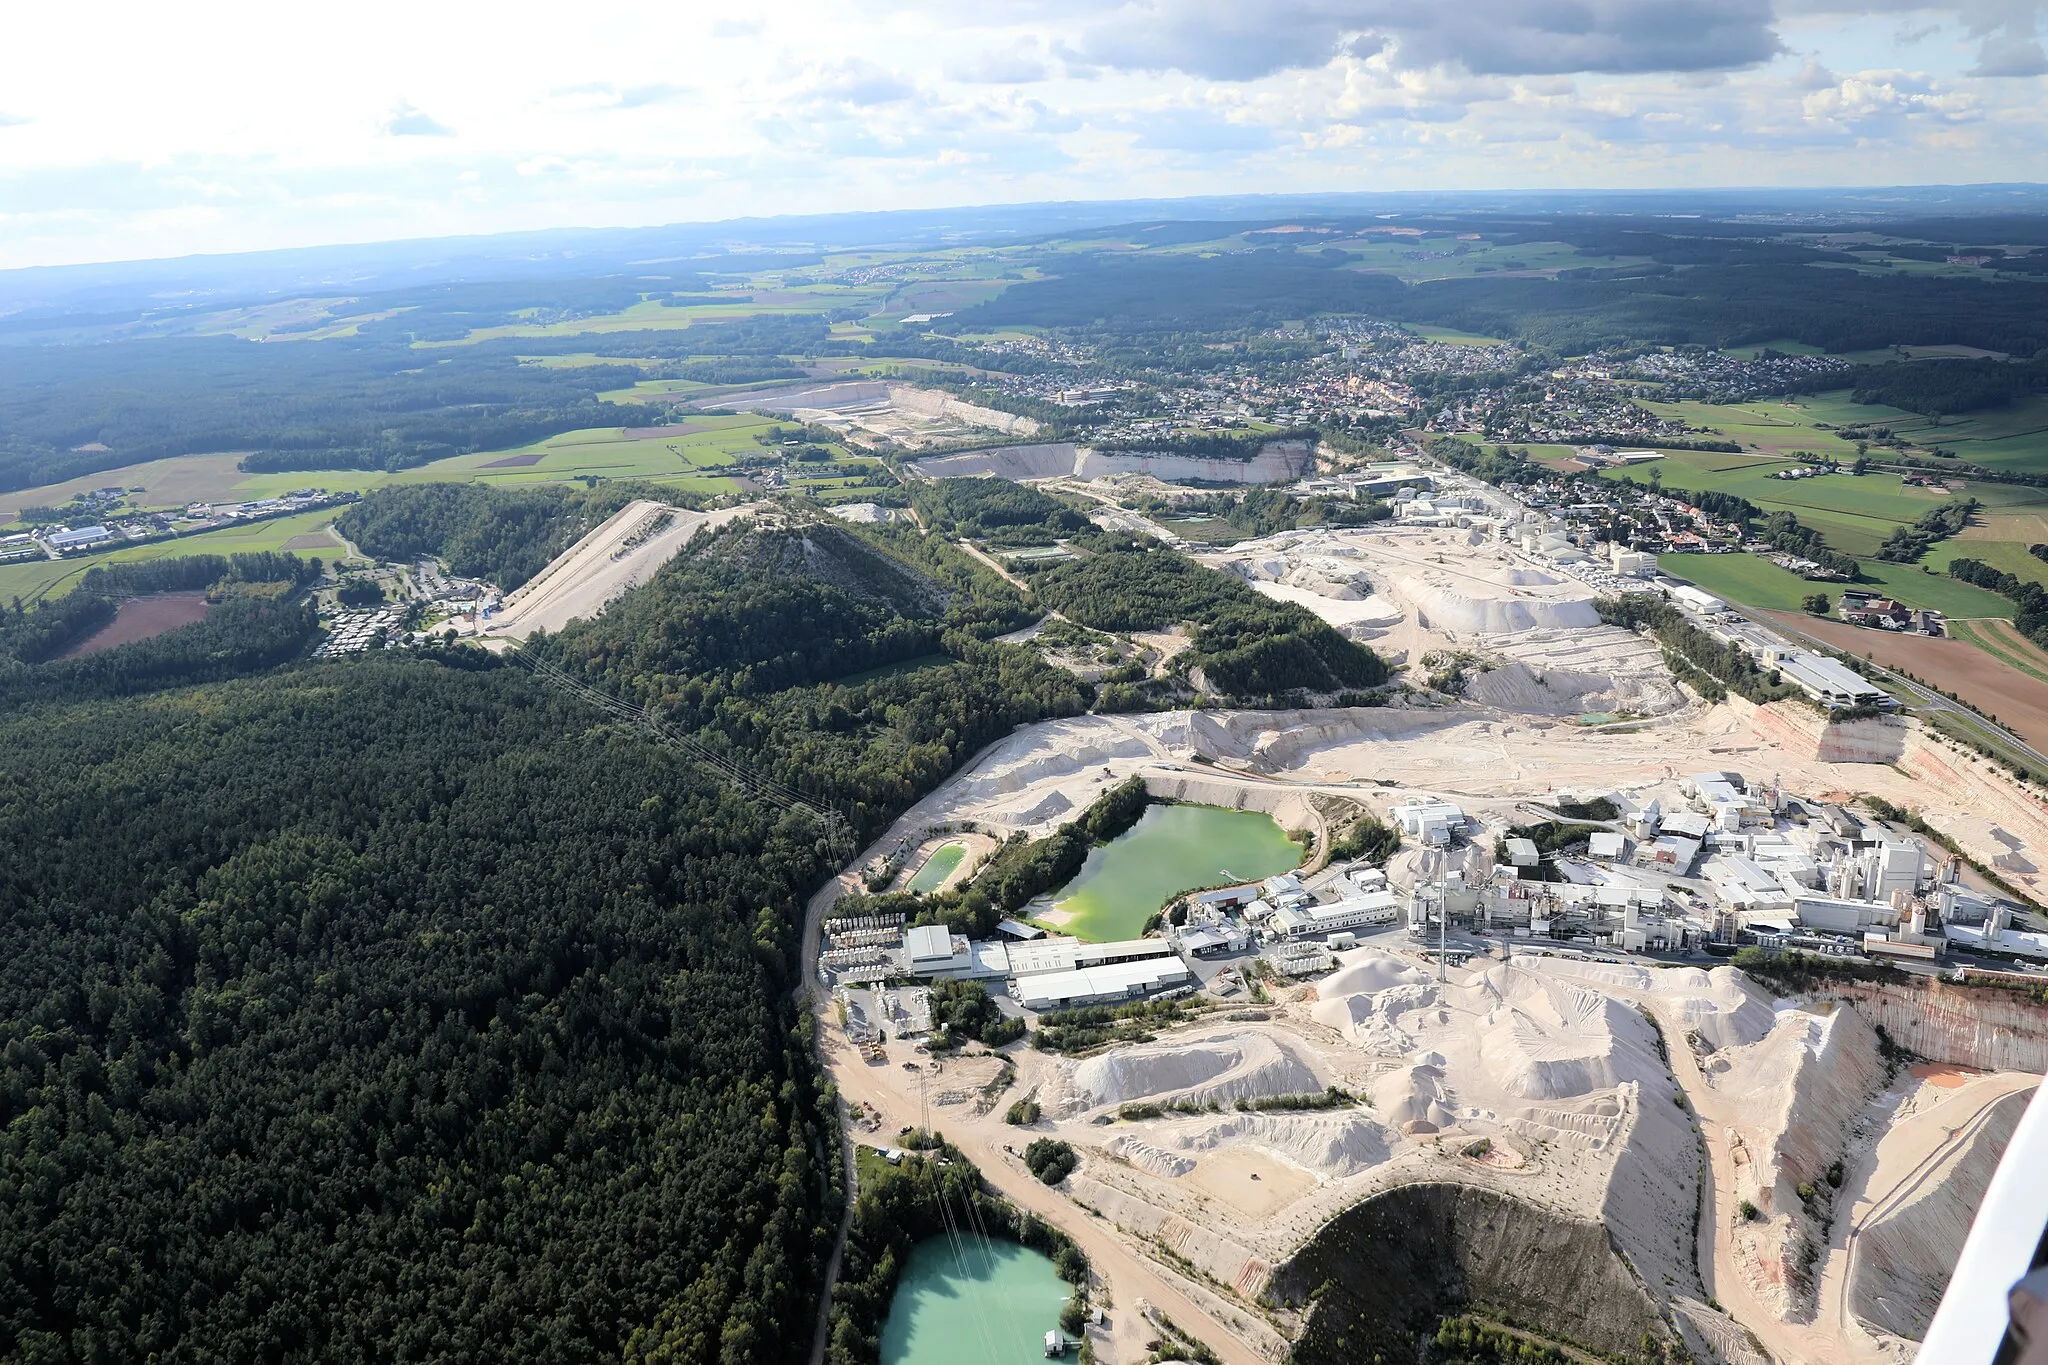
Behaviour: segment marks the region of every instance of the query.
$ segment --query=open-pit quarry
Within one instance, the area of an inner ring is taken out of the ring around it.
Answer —
[[[1148,480],[1193,481],[1205,484],[1265,485],[1290,481],[1313,469],[1313,450],[1305,440],[1285,439],[1266,442],[1256,452],[1241,458],[1206,457],[1167,450],[1124,449],[1104,450],[1071,442],[1021,444],[927,456],[908,465],[913,472],[931,478],[990,476],[1022,481],[1061,479],[1086,481],[1137,476]]]
[[[1143,1361],[1161,1311],[1233,1362],[1406,1359],[1440,1314],[1477,1309],[1606,1358],[1805,1362],[1909,1361],[2017,1113],[2048,1066],[2048,1010],[2027,996],[1934,983],[1837,985],[1782,999],[1730,966],[1613,954],[1553,956],[1512,941],[1442,969],[1398,927],[1335,953],[1323,974],[1227,994],[1141,1040],[1070,1057],[1010,1045],[1014,1076],[982,1093],[948,1079],[965,1061],[933,1059],[899,1038],[862,1049],[834,1022],[828,990],[814,990],[823,1053],[846,1099],[873,1107],[885,1131],[927,1124],[967,1151],[1001,1193],[1066,1229],[1089,1254],[1114,1308],[1092,1335],[1098,1360]],[[1386,648],[1494,657],[1460,699],[1362,709],[1089,716],[1026,727],[989,748],[904,816],[876,850],[970,828],[989,838],[1046,834],[1133,773],[1156,797],[1270,812],[1285,828],[1327,832],[1356,815],[1427,799],[1455,802],[1488,834],[1536,818],[1563,793],[1610,793],[1631,807],[1683,808],[1688,773],[1738,769],[1820,802],[1874,795],[1913,810],[1985,866],[2004,853],[2013,884],[2040,900],[2048,807],[2000,770],[1894,718],[1880,754],[1832,743],[1803,705],[1706,704],[1674,683],[1649,645],[1599,623],[1586,588],[1438,532],[1317,535],[1212,557],[1276,596],[1302,601]],[[1071,1142],[1082,1161],[1057,1188],[1035,1181],[1018,1155],[1037,1136]],[[808,943],[815,953],[821,920],[873,851],[813,901]],[[1431,865],[1410,847],[1388,867],[1398,890]],[[1035,1099],[1041,1117],[1025,1130],[1003,1122],[1007,1105]],[[1492,865],[1482,835],[1458,853]]]
[[[1021,436],[1035,435],[1040,426],[1034,419],[972,404],[939,390],[882,381],[850,381],[726,400],[734,408],[781,415],[836,431],[856,445],[873,446],[885,443],[910,450],[996,433]]]
[[[1301,605],[1350,636],[1370,643],[1384,655],[1416,665],[1410,676],[1456,674],[1459,693],[1483,705],[1529,714],[1622,716],[1667,714],[1686,704],[1654,644],[1600,621],[1590,587],[1471,528],[1296,531],[1199,557],[1210,566],[1242,576],[1267,596]]]

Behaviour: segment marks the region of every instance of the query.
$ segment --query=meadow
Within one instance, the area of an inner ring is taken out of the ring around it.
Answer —
[[[1798,480],[1772,479],[1771,471],[1798,467],[1795,461],[1712,452],[1672,452],[1661,462],[1602,471],[1602,477],[1648,486],[1655,470],[1664,486],[1695,492],[1723,492],[1741,496],[1766,511],[1787,510],[1823,535],[1831,547],[1856,556],[1873,556],[1894,526],[1914,522],[1927,510],[1957,496],[1972,496],[1985,505],[1966,540],[2017,544],[2023,556],[2025,545],[2048,539],[2048,490],[2016,485],[1957,480],[1952,488],[1906,487],[1898,475],[1880,472],[1861,475],[1839,473]],[[2002,561],[2000,566],[2018,573],[2024,566]],[[2048,568],[2034,560],[2034,569]],[[1935,566],[1946,568],[1946,557]]]
[[[1836,600],[1843,585],[1808,581],[1756,556],[1738,553],[1722,555],[1670,554],[1659,556],[1659,568],[1670,576],[1688,581],[1732,602],[1756,609],[1798,611],[1804,598],[1819,591]],[[2006,598],[1919,567],[1864,560],[1861,564],[1865,581],[1856,586],[1888,595],[1910,606],[1935,610],[1954,618],[2011,618],[2014,608]]]
[[[1713,429],[1761,452],[1780,456],[1801,450],[1845,460],[1855,458],[1855,444],[1839,435],[1842,426],[1871,425],[1888,427],[1897,435],[1916,444],[1954,449],[1959,460],[1991,468],[2048,472],[2048,396],[2031,396],[2008,407],[1955,416],[1931,417],[1887,406],[1853,403],[1846,388],[1792,399],[1721,405],[1694,402],[1642,404],[1658,415]],[[1875,359],[1892,359],[1888,352]]]

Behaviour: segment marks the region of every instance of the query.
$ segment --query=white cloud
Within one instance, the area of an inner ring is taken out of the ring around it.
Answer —
[[[404,100],[400,100],[385,117],[380,126],[385,135],[393,137],[454,137],[453,130]]]
[[[0,88],[15,119],[0,117],[0,264],[581,224],[633,224],[767,213],[1260,190],[2012,180],[2036,179],[2048,133],[2038,0],[1467,0],[1262,0],[784,0],[775,6],[606,0],[567,24],[542,0],[504,0],[487,27],[457,6],[358,0],[349,15],[262,0],[194,0],[186,7],[128,5],[118,26],[87,6],[19,6],[0,51]],[[92,51],[96,81],[87,86],[44,53]]]

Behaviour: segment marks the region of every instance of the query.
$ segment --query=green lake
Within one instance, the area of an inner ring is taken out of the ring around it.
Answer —
[[[1050,1258],[1016,1243],[967,1236],[955,1243],[942,1236],[922,1242],[913,1251],[898,1283],[881,1335],[881,1365],[957,1365],[965,1360],[991,1365],[1042,1365],[1044,1334],[1054,1328],[1072,1289],[1056,1276]]]
[[[1055,908],[1073,915],[1060,929],[1089,941],[1111,941],[1138,937],[1146,920],[1185,891],[1225,883],[1257,880],[1298,867],[1304,853],[1269,815],[1186,804],[1151,805],[1131,830],[1091,852],[1079,874],[1055,899]]]
[[[923,893],[936,890],[964,859],[966,852],[965,844],[955,842],[946,844],[935,850],[908,884],[908,889],[913,892]]]

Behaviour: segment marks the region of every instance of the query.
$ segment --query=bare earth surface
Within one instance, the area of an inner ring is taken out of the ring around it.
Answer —
[[[149,638],[202,619],[213,609],[201,592],[166,593],[129,599],[122,602],[113,621],[60,656],[64,658],[78,657]]]

